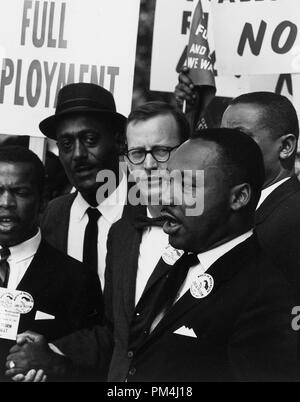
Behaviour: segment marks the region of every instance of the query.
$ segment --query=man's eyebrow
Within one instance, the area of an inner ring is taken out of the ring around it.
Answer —
[[[15,183],[17,184],[10,185],[6,185],[0,184],[0,189],[6,188],[9,187],[9,188],[14,190],[15,189],[29,189],[32,187],[28,184],[24,184],[20,183],[21,184]]]
[[[132,150],[146,150],[146,148],[142,146],[137,146],[139,147],[133,147],[128,149],[129,151]]]
[[[91,128],[89,129],[84,129],[80,130],[77,134],[79,135],[91,133],[99,135],[101,135],[101,133],[100,131],[96,129]],[[69,136],[73,136],[73,131],[63,131],[58,137],[58,138],[63,137]]]
[[[99,135],[101,134],[101,130],[96,129],[92,128],[88,128],[90,129],[84,129],[80,131],[79,130],[79,134],[94,133]]]

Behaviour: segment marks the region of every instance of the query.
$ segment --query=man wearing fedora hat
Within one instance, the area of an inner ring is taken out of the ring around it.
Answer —
[[[104,285],[104,274],[106,250],[106,240],[110,226],[122,216],[127,194],[127,184],[126,177],[119,172],[119,152],[117,135],[122,132],[127,119],[117,112],[113,96],[110,92],[98,85],[89,83],[74,83],[63,87],[58,93],[57,104],[55,114],[42,121],[39,126],[43,134],[57,141],[60,160],[71,183],[77,191],[54,199],[49,203],[42,220],[42,232],[50,244],[80,261],[83,261],[98,273],[103,288]],[[99,171],[109,170],[115,175],[118,192],[118,203],[110,202],[114,188],[107,194],[105,199],[98,203],[96,195],[100,184],[96,179]]]
[[[108,235],[104,294],[105,316],[104,325],[94,327],[89,330],[75,333],[61,339],[54,343],[66,356],[70,357],[75,365],[97,367],[100,363],[105,375],[108,368],[108,381],[118,381],[126,376],[131,359],[127,349],[130,323],[133,318],[135,309],[157,282],[170,268],[161,257],[168,243],[168,239],[162,228],[163,221],[160,217],[162,188],[159,184],[159,175],[163,174],[170,156],[190,136],[189,124],[181,112],[167,103],[154,101],[143,104],[130,113],[127,120],[126,135],[127,152],[125,152],[125,158],[133,177],[138,179],[136,188],[144,201],[137,205],[127,202],[122,218],[112,225]],[[22,363],[18,352],[21,347],[19,343],[14,350],[14,360],[18,361],[18,372],[31,368],[32,356],[35,355],[35,363],[47,372],[57,365],[50,358],[55,354],[46,346],[27,354],[27,347],[33,347],[40,344],[36,340],[40,336],[26,333],[25,337],[35,341],[21,349]],[[128,191],[128,200],[131,201],[131,190],[135,190],[131,186]],[[25,377],[25,381],[32,379],[30,370]],[[151,309],[151,302],[147,305]],[[63,365],[63,360],[58,361]],[[109,362],[109,367],[104,365]]]

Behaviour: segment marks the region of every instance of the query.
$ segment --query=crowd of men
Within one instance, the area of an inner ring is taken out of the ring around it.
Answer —
[[[59,90],[55,114],[40,122],[39,127],[44,135],[57,141],[60,160],[75,192],[53,199],[42,213],[41,205],[45,176],[43,164],[31,151],[17,146],[0,148],[0,285],[10,291],[24,291],[34,300],[29,312],[21,315],[16,340],[0,338],[1,380],[22,382],[69,381],[197,381],[296,381],[300,380],[298,344],[299,334],[292,325],[292,311],[300,302],[300,208],[300,184],[294,173],[299,127],[296,111],[288,99],[275,93],[260,92],[245,94],[233,99],[224,113],[220,128],[200,129],[191,126],[179,107],[184,100],[187,104],[187,113],[193,113],[193,101],[196,89],[184,69],[175,90],[177,106],[161,102],[149,102],[138,107],[126,118],[117,112],[112,94],[98,85],[82,83],[70,84]]]

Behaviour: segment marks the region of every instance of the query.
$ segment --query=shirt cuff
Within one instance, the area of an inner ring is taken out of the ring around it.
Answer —
[[[49,348],[55,353],[60,355],[65,356],[64,353],[61,352],[60,349],[53,344],[52,343],[48,343]]]

